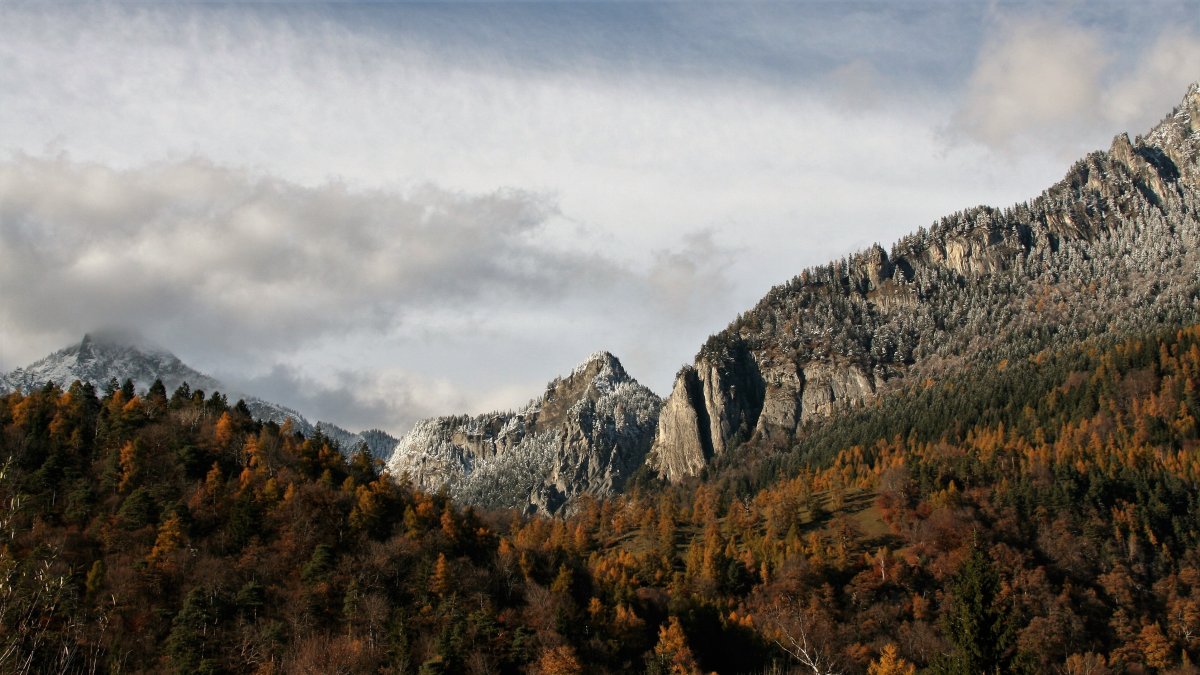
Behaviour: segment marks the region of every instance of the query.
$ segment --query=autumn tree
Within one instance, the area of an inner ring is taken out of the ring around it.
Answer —
[[[667,623],[660,626],[658,642],[655,646],[652,656],[648,660],[647,673],[666,675],[697,675],[700,671],[679,620],[677,616],[670,616]]]
[[[868,668],[868,675],[915,675],[916,667],[899,655],[898,649],[894,643],[889,643],[881,650],[879,658],[873,661]]]

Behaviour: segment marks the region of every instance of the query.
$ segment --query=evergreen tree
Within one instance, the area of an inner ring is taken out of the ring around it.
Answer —
[[[950,604],[942,613],[943,630],[954,651],[934,664],[934,672],[949,675],[975,675],[1008,672],[1009,648],[1013,640],[1006,608],[999,604],[1000,578],[977,539],[973,540],[970,554],[954,580],[951,590]]]
[[[172,663],[180,673],[213,673],[221,670],[218,663],[211,657],[215,647],[214,632],[219,619],[218,599],[215,593],[201,588],[194,588],[188,594],[181,609],[172,622],[172,626],[166,642],[167,651]]]

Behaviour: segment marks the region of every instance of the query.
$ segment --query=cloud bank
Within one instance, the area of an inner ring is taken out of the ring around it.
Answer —
[[[1200,18],[1162,27],[1132,54],[1116,48],[1111,26],[1080,21],[1051,8],[1050,13],[998,14],[993,17],[990,33],[980,50],[962,102],[953,119],[952,127],[956,133],[1007,154],[1028,153],[1040,147],[1052,149],[1067,159],[1095,148],[1095,142],[1123,131],[1139,132],[1148,129],[1177,102],[1188,84],[1200,78]]]
[[[581,289],[612,282],[613,268],[587,252],[563,250],[545,241],[555,204],[542,195],[506,190],[483,195],[453,193],[430,186],[402,193],[352,190],[338,183],[309,188],[196,159],[120,171],[98,164],[22,156],[0,164],[0,286],[24,290],[6,295],[0,308],[8,322],[41,332],[65,329],[77,333],[106,323],[161,326],[170,317],[168,333],[154,337],[166,344],[210,344],[229,350],[287,350],[334,332],[362,329],[385,332],[404,322],[410,310],[449,305],[501,306],[516,297],[549,303]]]
[[[0,287],[20,290],[0,296],[0,321],[16,335],[28,336],[30,359],[99,326],[130,327],[172,350],[215,365],[216,374],[242,388],[341,423],[400,427],[421,415],[456,411],[435,404],[475,405],[488,401],[487,395],[464,396],[436,374],[397,367],[407,343],[517,339],[522,332],[553,337],[571,334],[573,360],[583,348],[577,332],[658,315],[685,322],[730,288],[722,276],[729,257],[707,232],[685,237],[683,248],[658,251],[656,264],[646,274],[593,250],[585,231],[561,218],[551,196],[513,190],[476,195],[427,186],[404,191],[351,188],[337,182],[309,187],[196,158],[120,170],[94,163],[19,155],[0,163]],[[376,362],[355,363],[348,353],[365,352]],[[372,345],[361,351],[344,345],[350,337]],[[280,360],[289,357],[306,363],[307,373]]]

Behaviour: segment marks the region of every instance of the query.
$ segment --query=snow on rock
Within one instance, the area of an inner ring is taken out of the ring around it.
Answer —
[[[528,512],[556,513],[582,494],[607,495],[620,491],[631,474],[641,466],[652,441],[661,405],[660,398],[628,375],[617,358],[606,352],[597,352],[567,376],[549,382],[543,395],[519,411],[475,416],[451,416],[422,420],[397,444],[388,468],[397,477],[405,475],[416,485],[427,490],[447,489],[451,496],[461,502],[490,507],[520,508]]]
[[[131,339],[105,334],[88,334],[77,344],[64,348],[28,366],[14,370],[8,376],[14,387],[27,392],[40,388],[51,381],[65,388],[76,380],[89,383],[100,392],[112,379],[122,383],[127,379],[132,380],[137,391],[146,392],[156,379],[161,379],[169,393],[186,381],[193,390],[200,389],[210,392],[222,389],[217,381],[185,365],[176,356],[158,348],[135,344]]]
[[[290,420],[295,431],[311,437],[319,430],[327,437],[337,442],[344,453],[352,453],[364,442],[374,457],[385,458],[395,446],[396,439],[376,429],[358,435],[328,423],[311,424],[301,413],[285,406],[231,390],[220,382],[189,367],[174,355],[160,348],[143,344],[135,338],[114,333],[94,333],[85,335],[80,343],[66,347],[30,365],[0,376],[0,393],[15,390],[31,392],[51,381],[65,389],[77,380],[89,383],[100,393],[114,380],[120,384],[129,379],[140,394],[148,391],[156,379],[161,379],[169,395],[186,382],[193,391],[203,391],[210,395],[220,390],[232,402],[242,398],[256,420],[281,424]]]

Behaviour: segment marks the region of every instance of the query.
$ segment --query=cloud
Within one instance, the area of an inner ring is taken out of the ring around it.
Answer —
[[[408,190],[355,189],[339,183],[306,186],[197,158],[124,169],[59,157],[17,155],[0,162],[0,288],[0,325],[9,368],[26,363],[101,326],[133,330],[242,390],[349,428],[381,425],[396,432],[423,416],[516,405],[596,348],[630,351],[706,320],[713,303],[728,302],[732,253],[708,230],[682,235],[676,246],[655,250],[648,268],[600,253],[588,228],[563,217],[553,197],[511,189],[473,195],[427,185]],[[663,352],[694,342],[690,335],[638,356],[642,372],[652,372]],[[656,333],[651,341],[636,335],[643,330]]]
[[[1035,136],[1090,118],[1092,112],[1100,108],[1100,79],[1111,58],[1105,50],[1103,37],[1099,32],[1066,22],[1043,18],[1019,18],[1002,21],[997,32],[981,48],[975,69],[969,80],[965,101],[955,120],[956,129],[969,137],[998,148],[1011,148],[1024,137]]]
[[[309,415],[320,415],[313,422],[328,420],[351,430],[381,428],[394,434],[403,433],[418,419],[449,414],[465,409],[468,405],[458,388],[443,378],[429,378],[395,369],[382,368],[368,371],[339,371],[331,379],[315,378],[292,365],[276,364],[264,373],[231,382],[240,391],[249,391],[263,399],[282,404]]]
[[[1137,133],[1146,131],[1178,103],[1187,84],[1200,80],[1200,34],[1183,26],[1174,26],[1164,30],[1136,59],[1131,70],[1120,75],[1104,91],[1104,106],[1107,116],[1118,127]]]
[[[306,391],[333,391],[302,412],[339,423],[341,392],[361,373],[360,406],[399,420],[396,400],[420,413],[421,398],[388,393],[373,372],[396,372],[398,392],[447,385],[466,412],[519,404],[596,348],[617,352],[631,372],[661,393],[706,337],[797,271],[877,240],[883,243],[971,203],[1007,204],[1028,198],[1061,176],[1066,162],[1122,130],[1085,103],[1098,100],[1129,117],[1166,112],[1182,92],[1170,71],[1190,67],[1187,29],[1160,34],[1162,26],[1196,14],[1186,3],[1168,12],[1157,2],[1122,42],[1109,40],[1124,20],[980,19],[989,9],[970,3],[865,7],[835,3],[720,5],[606,3],[472,4],[0,4],[0,329],[0,369],[23,365],[97,326],[132,324],[194,365],[230,381],[283,366]],[[1087,53],[1099,38],[1118,55],[1065,100],[1054,86],[1025,90],[1002,67],[1083,61],[1052,44],[1062,36]],[[1044,109],[991,109],[1000,95],[1051,96]],[[940,136],[958,100],[965,100],[952,144]],[[975,59],[979,37],[995,23],[1002,28]],[[1003,164],[985,142],[1022,152]]]
[[[679,318],[703,311],[710,307],[714,298],[726,295],[733,289],[727,275],[734,258],[734,251],[716,243],[713,229],[705,229],[684,235],[680,248],[659,250],[654,253],[654,259],[647,272],[647,278],[651,287],[656,291],[654,297],[660,307],[667,315]]]
[[[545,242],[557,211],[552,199],[510,189],[472,196],[428,186],[404,192],[356,191],[335,183],[305,187],[196,159],[121,170],[61,157],[46,159],[20,155],[0,164],[0,287],[0,312],[9,328],[43,332],[60,329],[76,335],[102,324],[141,327],[155,339],[178,349],[193,345],[215,346],[225,351],[288,350],[335,333],[362,330],[384,333],[405,322],[410,313],[443,306],[502,306],[511,302],[552,304],[558,299],[601,284],[614,273],[612,266],[586,252],[563,249]]]
[[[876,108],[884,100],[883,89],[885,81],[876,67],[869,60],[857,58],[831,71],[828,78],[832,87],[834,99],[845,109],[851,112],[866,109]]]
[[[1009,155],[1030,154],[1040,148],[1048,148],[1066,161],[1106,145],[1113,135],[1123,131],[1138,133],[1146,131],[1179,101],[1188,84],[1200,77],[1200,37],[1187,21],[1147,26],[1119,13],[1107,22],[1085,15],[1077,17],[1056,12],[1040,14],[995,14],[992,34],[980,48],[962,100],[950,123],[951,133]],[[1132,40],[1129,32],[1153,31]]]

